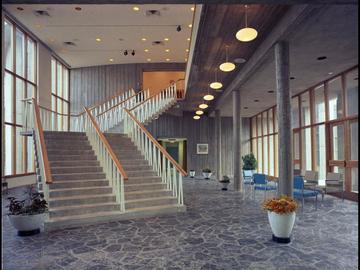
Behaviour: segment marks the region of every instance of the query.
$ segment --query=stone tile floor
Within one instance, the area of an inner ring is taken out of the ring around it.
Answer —
[[[313,201],[309,199],[305,204],[304,212],[298,211],[291,244],[278,244],[271,241],[271,232],[266,213],[261,209],[263,194],[260,190],[255,199],[247,193],[241,194],[230,191],[220,191],[221,185],[213,181],[184,179],[185,202],[187,206],[187,212],[167,216],[109,223],[100,225],[93,225],[41,234],[29,237],[18,237],[3,212],[3,266],[5,270],[45,269],[54,270],[60,269],[75,270],[139,269],[143,270],[162,269],[170,270],[181,269],[227,269],[231,270],[250,269],[306,270],[317,269],[335,270],[345,269],[358,269],[358,204],[350,201],[343,202],[339,199],[327,195],[315,212]]]

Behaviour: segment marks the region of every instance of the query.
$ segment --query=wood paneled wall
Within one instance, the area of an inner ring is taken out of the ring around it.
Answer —
[[[165,114],[162,115],[156,120],[147,125],[148,130],[150,131],[155,138],[164,137],[183,138],[187,138],[187,170],[194,169],[198,175],[204,167],[208,167],[214,171],[215,171],[215,154],[216,156],[214,139],[215,131],[215,125],[214,118],[205,116],[202,116],[201,120],[197,121],[193,120],[193,112],[184,112],[182,117]],[[221,141],[222,173],[231,176],[233,175],[232,121],[232,117],[222,117]],[[250,123],[248,118],[243,118],[243,132],[242,147],[243,155],[250,152]],[[208,155],[200,155],[196,154],[196,143],[209,143],[209,151]]]
[[[185,63],[158,63],[148,64],[125,64],[111,65],[88,67],[71,69],[70,74],[70,99],[71,103],[70,108],[71,113],[83,112],[83,106],[90,106],[107,99],[117,93],[126,91],[132,88],[136,90],[142,89],[143,81],[143,71],[185,71]]]

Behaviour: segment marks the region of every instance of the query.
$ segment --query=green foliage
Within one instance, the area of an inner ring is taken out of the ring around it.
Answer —
[[[243,170],[255,170],[257,167],[257,161],[253,153],[251,153],[242,157],[243,165]]]
[[[204,168],[202,171],[202,172],[207,173],[211,173],[211,169],[207,168]]]
[[[221,180],[218,182],[225,183],[230,183],[230,178],[226,175],[224,175],[222,179],[223,180]]]
[[[13,197],[7,197],[10,202],[10,203],[7,207],[9,211],[8,214],[11,215],[33,215],[45,213],[48,209],[47,202],[43,198],[43,194],[37,192],[33,186],[30,186],[26,192],[25,190],[26,198],[23,200],[18,200],[17,198]]]

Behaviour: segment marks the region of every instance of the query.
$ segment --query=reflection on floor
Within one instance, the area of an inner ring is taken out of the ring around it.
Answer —
[[[340,200],[330,196],[326,196],[323,204],[319,203],[318,211],[315,211],[313,202],[310,198],[305,204],[304,213],[298,212],[291,244],[278,244],[271,241],[271,233],[266,214],[261,208],[263,194],[259,191],[255,199],[247,193],[241,194],[231,191],[221,191],[221,185],[213,181],[184,179],[185,202],[187,206],[187,212],[169,216],[111,223],[45,233],[29,237],[18,237],[5,216],[3,216],[3,265],[5,270],[52,269],[80,270],[111,269],[164,269],[168,270],[183,269],[257,269],[276,270],[287,269],[328,269],[358,269],[358,205],[353,202]]]

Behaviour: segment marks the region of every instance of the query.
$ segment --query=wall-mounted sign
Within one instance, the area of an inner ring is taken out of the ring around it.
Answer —
[[[208,154],[208,144],[197,144],[197,154]]]

